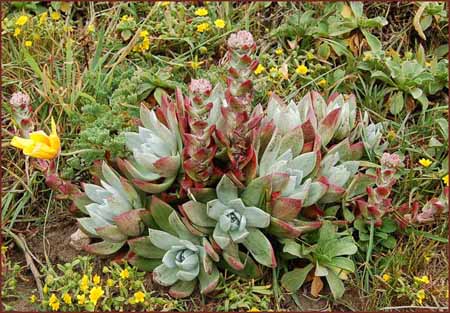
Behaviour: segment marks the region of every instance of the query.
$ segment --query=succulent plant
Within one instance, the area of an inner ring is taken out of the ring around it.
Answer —
[[[113,170],[104,162],[102,165],[102,173],[105,180],[101,180],[101,186],[90,184],[83,184],[85,194],[91,203],[87,204],[84,210],[90,217],[77,218],[81,230],[92,238],[100,238],[102,241],[85,246],[85,250],[92,253],[102,255],[111,254],[119,250],[126,242],[129,237],[135,237],[141,235],[144,230],[144,224],[141,217],[147,213],[142,207],[142,203],[140,197],[134,188],[124,179],[115,174]]]
[[[21,135],[28,138],[29,133],[33,130],[32,109],[30,102],[31,100],[28,94],[20,92],[15,92],[11,97],[10,102],[12,113],[12,117],[17,126],[20,127]]]
[[[238,244],[242,244],[250,253],[257,262],[263,265],[270,267],[276,266],[276,262],[273,249],[270,242],[258,228],[267,228],[270,223],[270,215],[266,212],[255,206],[246,206],[242,200],[238,195],[238,189],[235,185],[227,176],[223,176],[216,188],[217,199],[213,199],[205,204],[194,201],[190,201],[181,206],[182,214],[189,220],[185,221],[193,225],[187,228],[193,228],[206,235],[211,234],[214,243],[223,251],[225,259],[231,267],[237,270],[241,270],[245,267],[238,254]],[[214,228],[213,232],[210,228]]]
[[[151,215],[160,229],[148,229],[148,236],[131,239],[129,243],[131,249],[130,262],[134,264],[142,269],[153,272],[153,277],[156,282],[163,286],[171,286],[169,294],[176,298],[189,296],[193,291],[198,281],[200,285],[200,290],[202,294],[206,294],[214,290],[218,283],[219,279],[219,272],[214,263],[219,261],[219,257],[210,244],[207,239],[191,234],[185,226],[175,211],[165,203],[160,200],[156,200],[152,205],[152,209],[155,214]]]
[[[375,179],[376,187],[368,186],[366,188],[368,196],[367,201],[361,198],[355,200],[357,211],[357,216],[360,216],[365,219],[368,224],[373,220],[376,226],[378,227],[382,225],[382,219],[385,214],[393,210],[392,201],[390,195],[392,188],[396,181],[395,175],[399,167],[404,166],[399,155],[395,154],[384,153],[381,159],[381,168],[378,168],[376,172]]]
[[[159,116],[153,111],[148,110],[146,107],[142,106],[140,112],[142,122],[145,127],[139,127],[139,132],[125,132],[125,142],[127,147],[133,154],[133,158],[129,159],[118,159],[118,165],[128,178],[130,178],[137,187],[145,192],[154,193],[159,193],[169,188],[175,180],[181,165],[181,157],[180,155],[182,147],[181,138],[178,128],[178,123],[174,106],[169,103],[161,107],[159,111]]]
[[[357,247],[351,235],[337,232],[337,227],[327,220],[319,230],[319,236],[317,242],[310,246],[298,243],[291,239],[287,239],[283,240],[283,251],[289,255],[299,258],[309,260],[309,264],[302,268],[297,268],[284,274],[281,280],[282,285],[291,292],[295,292],[302,286],[310,272],[314,269],[313,286],[324,286],[320,277],[325,277],[335,299],[342,297],[345,290],[342,280],[347,279],[347,274],[355,271],[355,266],[352,260],[345,256],[354,255],[357,251]],[[322,288],[312,287],[313,296],[317,296]]]

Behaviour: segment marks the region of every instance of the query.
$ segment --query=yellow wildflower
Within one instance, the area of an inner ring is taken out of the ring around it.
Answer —
[[[86,292],[88,288],[89,280],[88,276],[87,275],[83,275],[83,276],[80,282],[80,290],[84,292]]]
[[[55,158],[58,154],[60,150],[60,140],[57,134],[56,129],[56,125],[52,117],[51,124],[51,128],[52,130],[50,135],[46,135],[44,131],[37,131],[30,133],[29,138],[23,138],[15,136],[12,138],[11,143],[12,146],[17,148],[22,149],[24,154],[35,158],[44,159],[51,159]]]
[[[276,49],[275,52],[276,55],[282,55],[283,53],[283,48],[280,47]]]
[[[32,41],[28,40],[26,41],[24,42],[26,43],[24,43],[26,47],[31,47],[32,45]]]
[[[314,54],[311,52],[307,52],[306,56],[307,60],[311,60],[314,59]]]
[[[383,274],[382,278],[385,282],[389,282],[391,280],[391,276],[388,274]]]
[[[428,167],[432,164],[432,161],[428,159],[423,158],[419,160],[419,163],[423,166],[427,168]]]
[[[255,307],[252,307],[251,309],[246,312],[260,312],[260,310]]]
[[[93,283],[96,285],[100,284],[101,278],[100,280],[100,276],[96,274],[93,278]]]
[[[208,10],[206,8],[202,7],[200,8],[199,8],[195,11],[195,15],[200,16],[204,16],[208,15]]]
[[[20,35],[21,33],[21,29],[19,28],[15,28],[14,35],[16,37]]]
[[[127,269],[123,269],[120,273],[120,275],[121,279],[125,279],[129,278],[129,271]]]
[[[43,294],[47,294],[48,292],[48,286],[46,285],[44,285],[43,290]]]
[[[328,83],[326,79],[322,79],[318,82],[318,86],[322,87],[322,88],[326,87]]]
[[[52,12],[51,14],[51,18],[56,21],[58,21],[61,17],[60,13],[55,11],[56,12]]]
[[[35,303],[37,298],[34,294],[30,296],[30,303]]]
[[[266,70],[264,66],[262,64],[258,64],[257,68],[254,71],[255,75],[259,75],[260,74]]]
[[[96,32],[95,31],[95,26],[93,24],[89,24],[87,28],[87,32],[90,33]]]
[[[104,292],[102,288],[100,287],[93,287],[90,292],[89,297],[89,298],[94,304],[95,305],[99,299],[100,298],[103,296]]]
[[[67,293],[66,292],[63,296],[63,298],[62,298],[65,303],[68,304],[72,304],[72,297]]]
[[[144,38],[148,36],[149,34],[150,33],[146,30],[142,30],[139,35],[141,38]]]
[[[189,62],[190,65],[192,69],[196,70],[196,69],[200,68],[200,66],[205,62],[203,61],[199,62],[197,61],[196,61]]]
[[[85,304],[86,298],[84,294],[80,295],[77,295],[77,300],[79,305],[81,305]]]
[[[423,301],[426,297],[424,289],[422,289],[417,292],[416,297],[418,303],[421,304],[423,303]]]
[[[132,16],[124,15],[121,17],[121,21],[124,22],[130,22],[134,20],[134,18]]]
[[[425,258],[426,263],[429,263],[431,259],[431,256],[427,255],[424,255],[424,260]]]
[[[45,12],[41,14],[40,13],[39,20],[39,25],[42,25],[46,23],[47,22],[48,14],[49,13]]]
[[[111,279],[107,279],[106,283],[108,287],[113,287],[114,285],[114,281]]]
[[[301,65],[299,65],[296,69],[296,73],[300,74],[301,75],[306,75],[308,72],[308,68],[303,64]]]
[[[222,19],[216,19],[214,23],[217,28],[222,29],[226,26],[224,25],[226,25],[224,20]]]
[[[421,277],[414,277],[414,281],[418,283],[427,284],[430,282],[428,276],[425,275]]]
[[[447,175],[449,174],[445,175],[442,179],[444,183],[448,186],[449,186],[449,175]]]
[[[197,32],[200,32],[201,33],[206,31],[209,30],[209,23],[205,22],[206,23],[202,23],[198,25],[197,26]]]
[[[23,15],[21,16],[16,20],[15,25],[20,26],[21,26],[25,25],[28,21],[28,16]]]
[[[143,292],[139,291],[134,293],[134,302],[137,303],[143,303],[145,299],[145,294]]]
[[[52,293],[51,297],[49,299],[49,306],[53,309],[51,310],[57,311],[59,309],[60,305],[59,301],[54,293]]]

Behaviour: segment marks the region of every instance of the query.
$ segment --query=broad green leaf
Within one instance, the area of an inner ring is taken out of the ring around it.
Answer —
[[[303,284],[308,274],[314,266],[313,264],[309,264],[303,268],[297,268],[291,271],[286,273],[282,276],[281,281],[282,286],[288,290],[288,291],[293,292],[297,291]]]
[[[335,299],[341,298],[345,291],[345,288],[343,283],[338,276],[334,272],[330,270],[327,276],[326,277],[328,283],[331,291]]]

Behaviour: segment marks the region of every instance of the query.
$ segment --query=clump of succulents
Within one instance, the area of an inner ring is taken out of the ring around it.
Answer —
[[[154,280],[164,286],[170,286],[169,293],[175,297],[188,297],[199,283],[201,293],[207,294],[217,286],[220,275],[219,269],[226,269],[245,277],[258,277],[264,267],[276,268],[281,262],[290,268],[292,259],[299,258],[312,262],[304,268],[294,269],[283,276],[282,285],[294,293],[314,269],[313,282],[315,295],[319,293],[325,277],[336,299],[343,294],[343,278],[355,270],[352,261],[346,257],[356,252],[356,246],[348,232],[338,232],[338,226],[351,223],[349,207],[355,203],[358,207],[357,216],[377,221],[387,212],[383,211],[400,162],[395,155],[383,156],[381,168],[374,173],[370,168],[378,165],[360,160],[367,156],[379,155],[385,148],[381,141],[381,127],[371,124],[358,112],[354,96],[334,93],[326,101],[318,92],[309,92],[297,103],[292,101],[287,104],[273,93],[266,107],[260,104],[254,106],[252,75],[257,63],[254,57],[256,45],[252,35],[244,30],[230,36],[227,53],[221,63],[228,69],[229,75],[224,86],[219,81],[214,88],[208,80],[194,78],[189,85],[186,97],[177,87],[174,97],[161,93],[158,106],[151,111],[141,106],[141,125],[136,132],[125,133],[126,145],[132,156],[116,161],[122,177],[103,163],[101,186],[86,183],[84,195],[77,197],[77,205],[88,217],[79,218],[80,229],[90,237],[103,239],[84,248],[98,254],[112,254],[127,244],[130,249],[127,255],[129,261],[143,270],[153,272]],[[306,244],[296,243],[300,237]],[[283,245],[283,253],[275,249]],[[363,200],[368,193],[368,201]]]

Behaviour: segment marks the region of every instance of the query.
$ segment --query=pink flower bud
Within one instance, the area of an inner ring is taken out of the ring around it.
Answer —
[[[395,154],[384,153],[382,156],[381,161],[381,165],[384,166],[392,168],[397,168],[401,166],[402,164],[402,162],[399,155]]]
[[[253,37],[251,33],[247,31],[239,31],[239,32],[231,34],[228,40],[228,47],[232,49],[236,49],[247,50],[254,47],[255,43]]]
[[[10,100],[10,102],[11,106],[17,109],[23,109],[29,106],[30,104],[30,98],[27,94],[20,92],[15,92],[12,96]]]
[[[212,86],[210,82],[208,80],[204,79],[192,79],[190,84],[189,85],[189,91],[194,94],[205,95],[209,95],[212,90]]]

